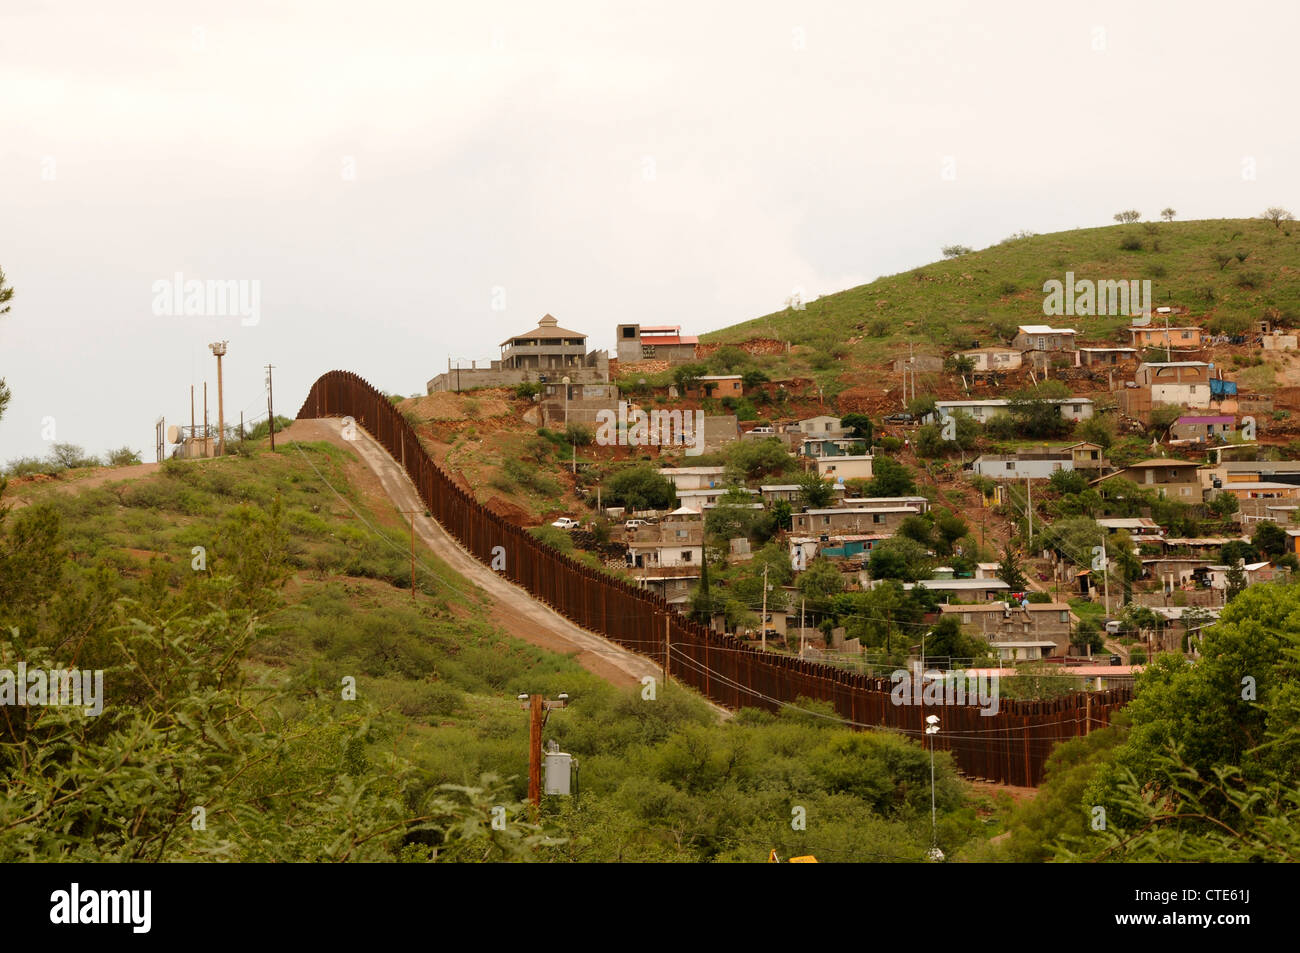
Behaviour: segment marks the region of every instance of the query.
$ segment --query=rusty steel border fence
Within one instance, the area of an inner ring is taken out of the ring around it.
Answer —
[[[923,741],[926,715],[940,714],[940,733],[930,736],[938,749],[950,751],[961,771],[968,777],[1024,786],[1038,786],[1049,752],[1059,742],[1109,723],[1110,714],[1132,698],[1128,689],[1075,693],[1044,701],[1000,699],[997,714],[983,715],[978,704],[931,706],[891,703],[892,681],[783,655],[764,653],[727,634],[720,634],[678,613],[662,597],[584,565],[486,509],[461,488],[429,457],[414,429],[387,397],[354,373],[334,370],[321,376],[312,387],[297,418],[350,417],[374,437],[407,472],[431,515],[478,560],[491,566],[494,552],[505,554],[504,576],[573,622],[661,665],[668,652],[670,675],[726,708],[757,707],[772,711],[806,698],[830,703],[840,718],[855,726],[891,728]]]

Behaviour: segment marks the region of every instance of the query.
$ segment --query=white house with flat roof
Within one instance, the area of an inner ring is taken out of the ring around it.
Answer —
[[[873,458],[870,454],[821,457],[814,458],[818,474],[825,479],[836,481],[852,479],[871,479],[873,475]]]
[[[1005,399],[979,399],[975,400],[948,400],[936,401],[936,416],[952,415],[964,413],[982,424],[998,414],[1007,412],[1009,401]],[[1094,413],[1094,402],[1089,398],[1083,397],[1051,398],[1052,403],[1058,405],[1061,415],[1067,419],[1077,421],[1091,418]]]
[[[713,488],[721,486],[725,483],[725,476],[726,468],[722,466],[704,467],[660,468],[659,474],[671,480],[678,491]]]

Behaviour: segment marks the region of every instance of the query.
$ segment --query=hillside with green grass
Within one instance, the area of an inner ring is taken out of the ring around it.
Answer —
[[[920,860],[930,845],[930,759],[920,743],[897,734],[850,732],[823,706],[809,704],[776,716],[749,710],[724,723],[699,697],[675,686],[660,686],[654,698],[603,682],[569,658],[510,637],[494,621],[484,594],[422,547],[417,550],[416,599],[410,597],[408,533],[389,501],[364,487],[367,472],[348,451],[328,443],[285,443],[278,453],[248,448],[223,459],[167,463],[144,477],[97,484],[28,478],[0,491],[0,659],[103,672],[104,710],[95,718],[65,707],[6,706],[0,733],[0,860],[468,861],[515,860],[761,861],[774,847],[782,858],[811,853],[823,860]],[[522,692],[569,693],[569,708],[552,713],[545,732],[580,762],[579,797],[546,799],[534,825],[525,806],[528,722],[515,696]],[[947,754],[939,755],[937,784],[939,842],[950,857],[978,851],[1000,827],[998,807],[958,778]],[[505,808],[505,830],[492,826],[496,808]],[[797,807],[807,826],[791,825]]]
[[[1121,341],[1117,331],[1130,323],[1125,317],[1044,317],[1044,283],[1051,279],[1064,281],[1067,270],[1078,280],[1151,280],[1153,306],[1187,307],[1191,319],[1216,331],[1243,333],[1254,319],[1269,317],[1284,324],[1300,324],[1300,225],[1283,221],[1279,227],[1261,218],[1178,222],[1146,222],[1010,238],[994,246],[933,263],[808,302],[802,310],[786,309],[701,336],[705,342],[736,343],[759,337],[783,339],[808,348],[806,360],[813,368],[828,360],[858,365],[880,364],[883,346],[914,344],[926,351],[1009,341],[1020,323],[1051,323],[1075,328],[1085,341]]]

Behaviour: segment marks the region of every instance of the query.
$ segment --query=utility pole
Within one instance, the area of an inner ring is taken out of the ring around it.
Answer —
[[[207,389],[207,383],[205,380],[204,385],[204,418],[205,422],[204,439],[204,457],[208,456],[208,451],[210,436],[209,416],[208,412]]]
[[[767,602],[768,580],[768,567],[765,563],[764,568],[763,579],[762,615],[760,620],[761,628],[761,646],[763,651],[766,652],[766,640],[767,618],[766,608]]]
[[[802,658],[804,654],[805,632],[805,611],[806,599],[801,597],[800,624],[800,642],[799,657]]]
[[[273,453],[275,450],[275,422],[273,408],[273,395],[272,376],[273,364],[266,365],[267,373],[268,412],[268,416],[270,439],[270,448]]]
[[[671,653],[670,630],[670,622],[671,618],[670,613],[666,611],[664,616],[665,626],[665,652],[663,668],[663,680],[666,688],[670,683],[670,657]]]
[[[540,805],[541,791],[541,769],[540,758],[542,742],[544,699],[541,694],[532,694],[529,699],[530,705],[529,756],[529,799],[535,808]]]
[[[218,444],[218,456],[224,456],[224,406],[223,391],[222,358],[227,352],[227,341],[210,343],[209,348],[217,359],[218,383],[219,433]]]
[[[1109,561],[1108,554],[1106,550],[1106,540],[1103,536],[1103,570],[1104,588],[1105,610],[1108,618],[1110,614],[1109,590],[1108,581],[1108,567]]]
[[[1027,548],[1032,552],[1033,525],[1032,495],[1030,478],[1026,476],[1027,496],[1027,510],[1028,518],[1029,544]]]
[[[195,388],[193,384],[191,386],[191,438],[196,437],[195,395]]]
[[[521,703],[521,707],[530,712],[529,738],[529,788],[528,799],[533,806],[534,819],[541,800],[541,770],[542,732],[551,710],[567,707],[569,697],[567,693],[561,691],[556,700],[547,700],[540,694],[521,694],[516,697]]]

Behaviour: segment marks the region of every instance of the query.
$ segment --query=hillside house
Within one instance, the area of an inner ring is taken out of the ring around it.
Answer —
[[[858,456],[866,454],[868,450],[868,443],[860,438],[832,437],[820,436],[818,437],[805,437],[800,444],[799,455],[812,458]]]
[[[1011,455],[987,454],[978,456],[972,463],[972,470],[979,475],[998,480],[1047,480],[1054,473],[1062,470],[1069,471],[1074,469],[1072,453],[1066,452],[1022,452]]]
[[[1128,479],[1145,489],[1154,489],[1162,496],[1186,502],[1201,502],[1202,496],[1198,472],[1200,463],[1165,458],[1146,460],[1120,469],[1092,483],[1097,483],[1116,478]]]
[[[769,506],[778,501],[783,501],[798,505],[802,500],[802,487],[798,484],[768,484],[759,486],[759,490],[763,500]],[[845,486],[835,483],[831,488],[836,497],[833,502],[838,506],[842,505],[846,491]]]
[[[663,598],[671,605],[681,605],[690,601],[691,594],[701,577],[700,569],[696,566],[684,566],[634,569],[630,570],[639,587],[644,588]]]
[[[1126,328],[1133,348],[1151,348],[1191,350],[1202,348],[1204,341],[1204,333],[1200,327],[1172,327],[1166,328],[1162,326],[1146,325]]]
[[[682,335],[680,326],[645,326],[633,324],[616,326],[616,354],[620,363],[633,363],[645,360],[664,361],[671,365],[693,362],[697,356],[698,337]]]
[[[817,536],[850,533],[859,535],[865,533],[893,533],[905,518],[917,514],[917,508],[910,506],[891,506],[875,508],[842,507],[810,509],[792,516],[792,533],[804,536]]]
[[[1143,543],[1163,543],[1164,537],[1164,530],[1159,524],[1149,518],[1143,517],[1133,518],[1098,518],[1094,521],[1110,535],[1117,533],[1122,530],[1128,533],[1134,544],[1139,545]]]
[[[540,382],[557,381],[566,376],[575,384],[609,383],[608,355],[606,351],[587,351],[587,334],[559,327],[557,319],[546,313],[536,328],[522,332],[500,343],[501,358],[480,369],[476,360],[467,368],[449,366],[448,371],[427,382],[426,389],[429,394],[442,391],[458,391],[484,387],[503,387],[531,381]]]
[[[672,481],[677,491],[705,489],[723,487],[726,482],[725,478],[726,468],[722,466],[704,467],[660,468],[658,472],[662,476]]]
[[[827,456],[815,458],[817,472],[824,479],[838,482],[851,479],[871,479],[873,475],[873,457],[868,454],[845,456]]]
[[[636,528],[628,543],[627,563],[629,567],[640,569],[652,569],[687,566],[698,567],[702,564],[704,526],[699,520],[681,520],[673,519]]]
[[[677,491],[677,497],[679,506],[702,512],[704,510],[716,505],[721,497],[728,493],[730,488],[720,485],[715,487]],[[750,495],[756,498],[759,494],[757,490],[746,488],[738,488],[740,492]]]
[[[996,415],[1007,412],[1009,401],[1005,399],[978,399],[976,400],[944,400],[936,401],[936,414],[931,416],[955,415],[962,412],[983,424]],[[1076,421],[1091,418],[1094,413],[1094,403],[1090,398],[1080,397],[1050,399],[1058,406],[1062,416],[1067,419]]]
[[[930,504],[928,498],[921,496],[903,496],[901,497],[876,497],[864,498],[860,497],[846,498],[839,503],[843,506],[865,508],[875,508],[897,506],[909,506],[915,508],[919,514],[929,512]]]
[[[1011,586],[1000,578],[954,579],[933,578],[919,581],[915,583],[905,583],[903,587],[906,592],[918,587],[937,593],[947,599],[976,600],[983,602],[1007,598]]]
[[[1193,408],[1209,408],[1211,400],[1211,381],[1213,365],[1202,362],[1179,362],[1151,363],[1140,364],[1135,375],[1135,384],[1149,394],[1149,406],[1168,404]]]
[[[970,358],[974,364],[974,371],[978,373],[1018,369],[1022,366],[1023,360],[1021,349],[996,345],[976,348],[960,352],[962,356]]]
[[[1300,486],[1286,483],[1267,481],[1236,481],[1225,484],[1218,492],[1232,495],[1240,501],[1253,500],[1300,500]]]
[[[1127,347],[1078,347],[1078,352],[1081,366],[1099,366],[1114,365],[1137,359],[1139,353],[1135,348]]]
[[[1073,469],[1086,472],[1091,475],[1098,475],[1110,466],[1105,458],[1103,448],[1098,445],[1084,441],[1065,447],[1064,450],[1070,454],[1073,465]]]
[[[741,375],[705,375],[698,378],[695,384],[687,389],[686,396],[697,399],[713,398],[718,399],[729,397],[738,398],[743,396],[743,381]]]
[[[1054,328],[1047,325],[1023,325],[1018,327],[1018,331],[1012,342],[1014,346],[1022,351],[1029,350],[1046,351],[1075,350],[1076,330],[1066,328]]]
[[[806,565],[819,555],[830,558],[861,559],[867,557],[874,548],[884,541],[892,537],[892,533],[848,534],[833,533],[820,536],[791,536],[788,541],[793,565]]]
[[[1191,416],[1180,416],[1170,428],[1171,437],[1175,440],[1204,443],[1228,440],[1235,431],[1235,416]]]
[[[941,617],[955,617],[966,633],[982,637],[992,645],[1019,646],[1022,650],[1020,654],[999,653],[1002,658],[1039,658],[1047,656],[1060,656],[1069,654],[1071,629],[1069,604],[1065,603],[1030,603],[1023,606],[1002,602],[982,605],[940,605]],[[1038,654],[1024,654],[1026,643],[1038,649]]]
[[[844,437],[845,429],[842,425],[841,418],[828,415],[822,415],[802,420],[796,424],[798,432],[808,437],[817,437],[840,438]]]

